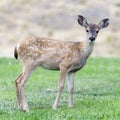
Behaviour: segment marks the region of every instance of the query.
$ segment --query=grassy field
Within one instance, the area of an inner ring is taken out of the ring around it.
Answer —
[[[74,107],[70,109],[67,105],[68,93],[67,88],[67,84],[65,84],[65,88],[63,93],[61,97],[59,109],[56,111],[52,110],[52,105],[56,96],[57,85],[57,81],[59,72],[55,71],[48,71],[40,68],[36,70],[28,81],[26,85],[25,92],[26,90],[27,99],[30,109],[30,113],[25,113],[18,110],[17,105],[15,87],[14,81],[15,79],[21,71],[22,67],[20,63],[14,59],[6,58],[0,58],[0,120],[119,120],[120,118],[120,58],[90,58],[86,66],[80,71],[76,75],[75,79],[74,102]]]

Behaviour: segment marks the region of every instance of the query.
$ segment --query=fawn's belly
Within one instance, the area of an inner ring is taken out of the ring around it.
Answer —
[[[59,63],[58,63],[54,61],[51,61],[47,62],[49,61],[45,62],[45,60],[40,66],[43,68],[50,70],[59,70]]]

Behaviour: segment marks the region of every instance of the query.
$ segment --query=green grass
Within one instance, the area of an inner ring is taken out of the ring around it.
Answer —
[[[88,61],[86,66],[76,74],[75,79],[74,102],[74,107],[70,109],[67,106],[68,93],[67,88],[67,84],[66,84],[62,95],[60,101],[59,109],[56,111],[52,110],[52,105],[55,99],[56,95],[57,86],[57,82],[59,71],[51,71],[45,70],[40,68],[35,71],[31,77],[27,82],[25,89],[26,94],[28,103],[30,108],[30,112],[26,113],[19,111],[17,107],[16,94],[15,86],[14,82],[16,77],[18,76],[22,69],[21,64],[17,61],[13,59],[7,58],[0,58],[0,120],[119,120],[120,118],[120,58],[90,58]],[[51,88],[51,91],[47,90]]]

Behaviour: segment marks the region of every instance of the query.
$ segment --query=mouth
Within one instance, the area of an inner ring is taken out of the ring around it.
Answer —
[[[95,44],[94,43],[95,40],[90,40],[89,38],[89,43],[91,44]]]
[[[96,40],[89,40],[90,42],[94,42]]]

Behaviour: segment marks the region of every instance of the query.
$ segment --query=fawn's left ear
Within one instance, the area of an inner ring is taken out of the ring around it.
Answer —
[[[107,27],[109,24],[109,19],[107,18],[102,20],[101,20],[99,24],[98,25],[100,29]]]

